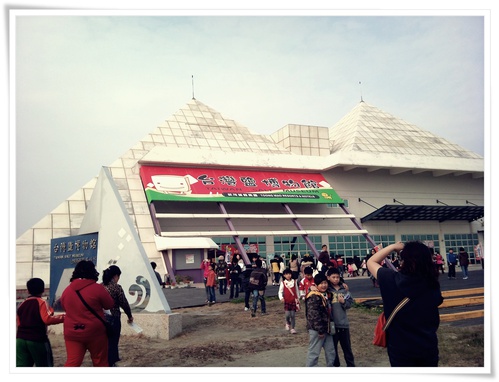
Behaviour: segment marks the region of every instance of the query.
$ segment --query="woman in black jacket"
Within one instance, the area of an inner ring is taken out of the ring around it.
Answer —
[[[239,289],[240,275],[242,272],[240,265],[239,265],[237,256],[234,256],[231,263],[229,265],[228,272],[229,270],[230,284],[230,299],[237,298],[239,297]]]
[[[413,241],[404,244],[400,242],[387,246],[376,253],[369,259],[367,264],[371,273],[378,281],[383,302],[384,313],[387,318],[405,297],[409,297],[409,302],[398,311],[387,331],[387,350],[391,366],[422,367],[438,367],[439,356],[437,332],[440,320],[438,307],[443,301],[437,274],[429,248],[421,242]],[[394,251],[399,253],[400,263],[400,272],[387,267],[382,267],[382,262]]]

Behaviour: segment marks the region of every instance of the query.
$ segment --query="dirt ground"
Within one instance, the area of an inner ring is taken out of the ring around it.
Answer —
[[[207,306],[173,310],[182,315],[182,333],[174,339],[168,340],[151,339],[140,335],[122,336],[120,342],[120,367],[268,367],[304,367],[307,353],[308,337],[304,310],[297,313],[296,326],[297,334],[291,334],[285,330],[284,312],[282,303],[277,298],[272,298],[267,301],[267,315],[252,317],[245,311],[242,301],[237,302],[218,303],[212,306]],[[457,327],[442,323],[439,330],[439,343],[441,356],[440,367],[484,367],[484,325]],[[379,348],[371,344],[374,326],[379,313],[355,305],[349,312],[349,316],[352,347],[357,367],[390,367],[385,349]],[[55,367],[63,366],[65,359],[65,347],[62,335],[49,334],[53,350]],[[92,366],[88,353],[82,366]],[[318,366],[325,366],[324,357],[322,353]],[[339,349],[341,366],[344,367],[343,353]]]

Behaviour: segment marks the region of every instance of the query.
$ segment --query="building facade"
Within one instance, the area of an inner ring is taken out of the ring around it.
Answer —
[[[366,256],[373,245],[386,245],[395,241],[420,240],[444,254],[451,248],[464,247],[470,255],[472,264],[476,262],[475,251],[483,251],[484,219],[484,162],[483,157],[389,114],[362,101],[332,127],[288,124],[269,136],[258,134],[193,98],[183,107],[106,168],[117,196],[148,260],[156,262],[161,275],[187,274],[200,281],[200,259],[218,254],[220,250],[239,250],[244,254],[255,252],[268,259],[278,254],[288,258],[292,255],[316,254],[325,243],[331,252],[347,259]],[[30,277],[40,277],[49,281],[50,267],[50,243],[51,239],[82,234],[82,223],[95,218],[86,216],[99,177],[95,177],[18,238],[16,244],[16,285],[22,288]]]

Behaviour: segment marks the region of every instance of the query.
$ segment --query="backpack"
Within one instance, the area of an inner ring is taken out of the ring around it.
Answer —
[[[249,283],[249,288],[252,290],[261,290],[265,289],[265,277],[264,273],[260,270],[253,270],[250,276]]]

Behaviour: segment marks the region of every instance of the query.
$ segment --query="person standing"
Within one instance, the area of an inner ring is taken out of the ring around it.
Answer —
[[[343,278],[345,270],[344,263],[344,261],[341,254],[340,253],[337,257],[336,262],[337,260],[338,269],[340,273],[340,277],[342,277]]]
[[[159,284],[161,286],[164,288],[165,288],[166,284],[164,281],[162,281],[160,274],[156,270],[157,264],[155,262],[151,262],[150,264],[155,274]]]
[[[307,354],[306,367],[312,367],[317,366],[320,354],[323,348],[325,354],[326,366],[330,367],[334,367],[335,351],[333,337],[333,328],[330,321],[331,313],[331,307],[328,298],[327,292],[329,284],[325,275],[321,273],[315,275],[314,280],[317,290],[313,290],[308,293],[305,300],[307,325],[307,329],[309,334],[309,342]]]
[[[463,277],[464,280],[468,279],[469,254],[465,251],[464,247],[460,247],[458,256],[459,258],[459,263],[462,271]]]
[[[273,259],[270,260],[271,269],[273,276],[273,285],[279,285],[280,277],[280,269],[279,256],[276,254]]]
[[[330,260],[330,256],[327,245],[322,245],[321,251],[319,254],[317,265],[317,270],[325,274],[326,273],[326,269],[325,269]]]
[[[219,285],[219,291],[220,295],[223,295],[227,293],[227,264],[223,255],[221,255],[220,254],[218,263],[217,263],[215,271],[216,271],[217,278]]]
[[[106,319],[112,323],[113,332],[111,336],[108,336],[108,362],[110,367],[115,366],[116,362],[120,361],[119,352],[119,346],[118,348],[121,332],[121,314],[120,307],[124,311],[128,318],[127,322],[131,324],[133,320],[131,309],[121,286],[118,282],[120,278],[121,272],[120,268],[116,265],[112,265],[103,271],[103,284],[113,299],[114,301],[114,305],[110,310],[110,315],[106,315]]]
[[[347,263],[347,277],[354,277],[353,263]]]
[[[361,276],[364,276],[365,272],[366,274],[367,268],[367,263],[366,259],[363,259],[361,265],[362,272]]]
[[[360,276],[359,273],[359,271],[361,267],[361,262],[360,258],[356,255],[354,255],[353,260],[354,265],[355,265],[354,269],[354,273],[356,276]]]
[[[108,367],[108,340],[105,325],[85,305],[82,300],[98,315],[104,320],[105,319],[103,310],[111,309],[114,305],[114,300],[103,285],[97,283],[99,274],[91,260],[83,260],[77,263],[70,280],[70,284],[66,287],[61,296],[61,305],[66,314],[64,321],[64,337],[66,348],[67,357],[64,367],[80,367],[87,350],[89,351],[93,366],[100,367]]]
[[[210,301],[210,294],[206,282],[207,284],[207,277],[210,270],[210,263],[211,263],[210,259],[204,259],[201,263],[200,269],[201,268],[203,272],[203,280],[205,288],[206,295],[206,299],[205,303],[209,303]]]
[[[333,338],[335,350],[335,355],[334,366],[339,368],[340,364],[338,349],[338,341],[342,349],[347,367],[355,367],[354,356],[352,351],[349,327],[349,321],[347,315],[347,311],[353,305],[354,301],[350,293],[345,289],[343,284],[340,279],[340,275],[338,269],[334,268],[330,268],[326,274],[329,284],[328,293],[331,301],[332,317],[336,331],[333,334]]]
[[[262,302],[261,303],[261,314],[264,315],[266,314],[266,309],[265,292],[268,280],[266,272],[262,267],[262,262],[259,258],[255,262],[256,267],[251,273],[249,283],[249,287],[252,292],[253,298],[253,308],[251,314],[252,317],[255,317],[258,306],[258,301]]]
[[[207,275],[206,286],[209,295],[208,302],[209,306],[216,303],[216,297],[215,293],[216,283],[217,282],[216,278],[216,274],[215,272],[216,266],[214,263],[210,263],[209,266],[209,270]]]
[[[284,260],[282,256],[279,256],[279,278],[282,279],[282,277],[285,267],[285,258]],[[279,283],[275,284],[278,285],[279,285]]]
[[[208,274],[206,277],[206,289],[208,292],[208,306],[210,306],[216,303],[217,299],[215,294],[215,290],[217,286],[217,275],[215,271],[216,267],[217,267],[215,263],[209,263],[209,269]]]
[[[444,263],[442,255],[437,251],[435,253],[435,263],[437,271],[437,274],[440,270],[443,275],[445,273],[444,268]]]
[[[399,303],[407,297],[409,301],[397,312],[386,332],[387,340],[387,350],[391,367],[438,367],[439,355],[437,331],[440,323],[439,311],[438,307],[443,301],[438,276],[433,263],[431,252],[426,245],[418,241],[411,241],[406,243],[399,242],[388,246],[381,249],[368,260],[368,267],[370,271],[378,281],[383,302],[384,316],[389,317]],[[401,260],[400,272],[387,267],[382,267],[381,262],[394,251],[398,252]]]
[[[447,256],[447,263],[449,268],[448,271],[448,279],[455,279],[456,277],[456,273],[455,268],[457,264],[457,257],[455,253],[453,252],[453,248],[450,248],[448,253]]]
[[[239,297],[239,285],[240,275],[242,271],[238,261],[238,259],[235,255],[232,259],[232,261],[229,265],[230,285],[230,299],[237,298]]]
[[[53,355],[51,345],[47,333],[47,326],[64,323],[65,314],[55,315],[53,310],[42,296],[45,290],[45,285],[43,280],[39,278],[31,278],[26,284],[29,295],[17,308],[16,321],[17,325],[16,342],[16,367],[31,367],[34,365],[37,367],[53,367]]]
[[[245,270],[242,273],[242,289],[244,292],[244,306],[245,304],[244,310],[246,311],[250,310],[250,307],[249,302],[252,291],[250,288],[249,284],[250,278],[252,272],[256,267],[256,266],[252,261],[252,263],[245,266]]]
[[[299,297],[298,282],[293,277],[291,269],[288,268],[283,271],[283,279],[279,287],[278,296],[280,300],[284,303],[285,319],[286,323],[284,328],[292,334],[296,334],[295,325],[295,319],[296,313],[299,309]]]
[[[312,267],[309,266],[305,267],[303,271],[304,277],[300,280],[299,285],[300,300],[305,300],[306,295],[307,295],[310,290],[311,286],[315,285],[313,275],[313,271]]]
[[[239,286],[239,291],[241,292],[243,291],[242,282],[243,279],[242,274],[246,269],[246,266],[243,259],[242,258],[241,254],[240,254],[237,249],[234,256],[237,260],[237,262],[241,270],[241,272],[239,276],[238,284]]]
[[[292,274],[292,278],[295,280],[297,280],[299,276],[299,271],[298,258],[296,254],[293,254],[289,262],[289,269],[291,270]]]
[[[305,277],[304,270],[306,267],[310,267],[312,270],[312,272],[315,268],[315,263],[314,259],[309,253],[305,254],[301,260],[300,265],[300,279],[302,279]]]

